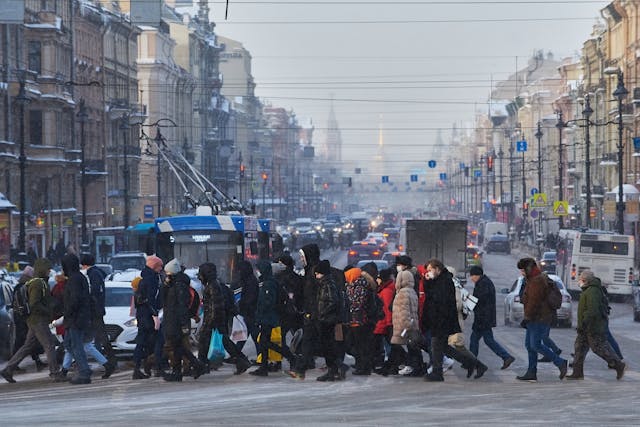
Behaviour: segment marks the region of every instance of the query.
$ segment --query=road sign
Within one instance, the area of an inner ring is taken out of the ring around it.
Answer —
[[[537,219],[539,215],[539,211],[534,209],[532,209],[529,213],[530,217],[534,219]]]
[[[461,162],[460,163],[459,165],[461,170],[464,170],[465,168],[465,163]]]
[[[540,191],[536,188],[531,188],[530,192],[531,196],[534,196]]]
[[[526,140],[516,141],[516,146],[517,152],[526,152],[527,150],[527,144]]]
[[[533,197],[532,206],[535,207],[543,207],[547,206],[547,197],[545,193],[536,193]]]
[[[144,217],[147,218],[153,218],[154,216],[154,209],[153,205],[144,205]]]
[[[474,178],[478,178],[482,176],[482,172],[481,169],[474,169]]]
[[[565,216],[569,215],[569,209],[568,202],[566,201],[554,201],[553,208],[553,212],[554,216]]]
[[[380,182],[385,183],[389,183],[389,176],[382,176],[382,181]]]
[[[445,181],[447,180],[447,176],[446,173],[440,173],[440,175],[439,176],[441,181]]]
[[[418,175],[414,174],[412,175],[410,175],[410,181],[413,182],[417,182],[418,180]]]
[[[436,161],[434,160],[430,160],[428,163],[428,167],[431,168],[435,168],[436,166]]]

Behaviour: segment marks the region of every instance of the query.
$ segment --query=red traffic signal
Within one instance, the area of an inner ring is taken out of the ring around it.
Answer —
[[[492,155],[489,155],[487,159],[487,170],[488,172],[492,172],[493,171],[493,167],[494,159]]]

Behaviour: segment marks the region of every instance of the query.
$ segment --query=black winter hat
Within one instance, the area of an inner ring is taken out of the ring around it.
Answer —
[[[401,256],[396,256],[396,257],[395,261],[397,265],[403,265],[407,267],[411,267],[412,265],[412,260],[409,256],[405,255],[399,255]]]
[[[361,267],[361,270],[364,271],[370,275],[375,279],[378,275],[378,270],[377,266],[374,262],[370,262]]]
[[[469,271],[470,276],[476,275],[481,276],[483,275],[483,269],[479,266],[472,266],[470,269],[470,273]]]
[[[289,255],[283,255],[279,257],[278,261],[288,267],[289,267],[293,268],[294,264],[294,262],[293,258]]]
[[[330,262],[327,260],[321,260],[317,266],[315,270],[315,272],[325,275],[328,275],[331,271]]]
[[[388,268],[384,269],[382,269],[379,273],[379,277],[383,283],[387,281],[391,278],[392,272],[392,270]]]

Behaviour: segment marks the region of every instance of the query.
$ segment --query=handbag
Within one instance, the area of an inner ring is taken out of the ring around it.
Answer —
[[[248,338],[248,329],[244,320],[242,316],[238,315],[233,318],[231,335],[230,337],[233,342],[236,343],[240,341],[246,341]]]
[[[214,329],[211,334],[211,336],[208,353],[208,360],[210,361],[219,362],[223,360],[225,356],[225,350],[223,344],[223,337],[221,333],[216,329]]]

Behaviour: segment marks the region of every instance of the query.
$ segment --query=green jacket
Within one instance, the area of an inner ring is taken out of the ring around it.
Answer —
[[[600,279],[594,278],[582,291],[579,301],[577,315],[577,325],[578,329],[589,334],[606,334],[608,319],[607,314],[607,305],[602,288]]]
[[[25,285],[27,288],[27,293],[29,300],[30,314],[27,319],[27,324],[32,325],[44,322],[48,324],[52,319],[52,312],[53,302],[49,287],[44,279],[37,277],[28,281]]]

